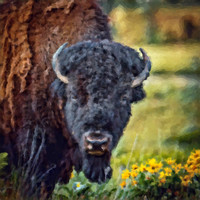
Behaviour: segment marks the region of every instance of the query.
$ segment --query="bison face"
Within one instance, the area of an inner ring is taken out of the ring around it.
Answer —
[[[144,98],[144,93],[142,89],[142,82],[148,77],[151,66],[149,59],[142,49],[143,59],[141,59],[136,51],[130,48],[117,43],[111,42],[106,40],[99,42],[92,42],[90,41],[78,43],[70,47],[66,48],[66,44],[61,46],[54,55],[53,60],[53,68],[58,78],[54,83],[54,89],[62,96],[66,99],[64,110],[68,128],[78,143],[82,156],[82,169],[89,180],[98,182],[102,182],[111,177],[111,169],[109,165],[111,152],[118,142],[128,121],[131,114],[131,103],[136,102]]]

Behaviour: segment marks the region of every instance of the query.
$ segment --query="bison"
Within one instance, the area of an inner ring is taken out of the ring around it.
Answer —
[[[83,171],[86,177],[91,181],[101,183],[111,178],[112,172],[110,161],[112,149],[116,147],[131,114],[131,103],[141,101],[145,96],[143,89],[143,82],[149,75],[151,68],[151,63],[144,50],[140,48],[142,59],[135,50],[111,40],[108,24],[108,20],[94,0],[51,1],[51,5],[48,1],[36,1],[30,0],[23,4],[15,2],[11,5],[1,5],[0,10],[7,14],[1,18],[4,27],[1,52],[2,57],[1,78],[0,86],[1,90],[0,97],[0,151],[8,152],[9,158],[9,166],[15,166],[19,176],[18,181],[20,197],[26,199],[33,197],[45,199],[51,195],[56,182],[68,183],[73,166],[78,171]]]

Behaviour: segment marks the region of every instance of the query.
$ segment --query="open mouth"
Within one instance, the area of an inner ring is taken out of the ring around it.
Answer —
[[[102,151],[96,151],[98,150],[94,151],[96,150],[90,151],[90,150],[86,152],[91,155],[100,156],[104,154],[106,152]]]
[[[101,156],[107,152],[108,151],[109,151],[110,138],[109,137],[104,135],[105,134],[95,133],[90,133],[90,134],[85,136],[84,139],[84,148],[87,153],[91,155],[100,156]]]

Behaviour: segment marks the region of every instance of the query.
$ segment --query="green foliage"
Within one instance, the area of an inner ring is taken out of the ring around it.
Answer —
[[[200,129],[198,128],[193,130],[192,130],[180,135],[181,136],[175,136],[169,137],[166,141],[166,143],[178,143],[179,146],[183,148],[188,148],[192,150],[192,149],[196,148],[200,148],[200,142],[199,144],[200,138]]]
[[[0,153],[0,175],[4,174],[3,173],[3,170],[4,168],[7,164],[7,153]]]
[[[104,199],[106,200],[111,198],[111,196],[113,196],[116,191],[116,185],[115,185],[111,182],[102,184],[100,185],[96,183],[91,183],[87,180],[82,172],[78,174],[75,171],[73,172],[74,176],[67,185],[61,185],[57,184],[55,188],[53,196],[53,200],[61,200],[59,199],[67,200],[71,200],[86,199],[90,200],[91,199],[100,200]]]
[[[199,58],[200,47],[199,43],[194,43],[190,44],[189,43],[185,44],[176,44],[154,45],[146,45],[134,46],[134,48],[138,48],[142,46],[148,53],[151,59],[153,67],[152,68],[152,73],[156,75],[160,75],[165,74],[169,76],[170,75],[199,75],[200,73],[200,56]],[[174,83],[174,87],[176,87],[175,85]]]
[[[186,162],[181,164],[170,158],[164,159],[160,162],[153,158],[144,163],[140,165],[134,164],[131,170],[126,169],[122,171],[120,180],[121,182],[120,187],[115,180],[112,184],[112,180],[108,183],[103,184],[99,185],[95,183],[90,183],[85,177],[82,173],[78,174],[75,172],[68,185],[57,185],[54,192],[53,200],[66,200],[70,199],[76,200],[80,199],[97,200],[106,199],[104,200],[117,199],[121,200],[128,199],[140,200],[149,199],[162,200],[166,199],[170,200],[193,199],[197,200],[200,196],[200,150],[196,150],[191,153]]]
[[[122,191],[120,192],[123,198],[132,199],[136,197],[142,197],[146,196],[148,200],[149,199],[199,199],[200,183],[200,150],[195,150],[197,151],[192,152],[187,161],[187,165],[178,164],[170,158],[162,161],[163,162],[157,162],[154,158],[145,163],[140,165],[134,164],[129,172],[128,168],[122,172],[122,184],[121,182]]]
[[[7,166],[7,153],[0,153],[0,199],[1,199],[6,196],[6,193],[7,187],[5,187],[5,183],[3,179],[2,178],[3,175],[4,177],[5,173],[3,169]]]

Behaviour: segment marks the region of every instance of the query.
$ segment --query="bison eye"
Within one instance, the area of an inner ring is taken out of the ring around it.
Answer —
[[[73,95],[71,96],[72,100],[77,100],[78,98],[78,96],[77,95]]]
[[[127,103],[129,100],[129,99],[128,95],[123,95],[121,98],[121,102],[123,103]]]

